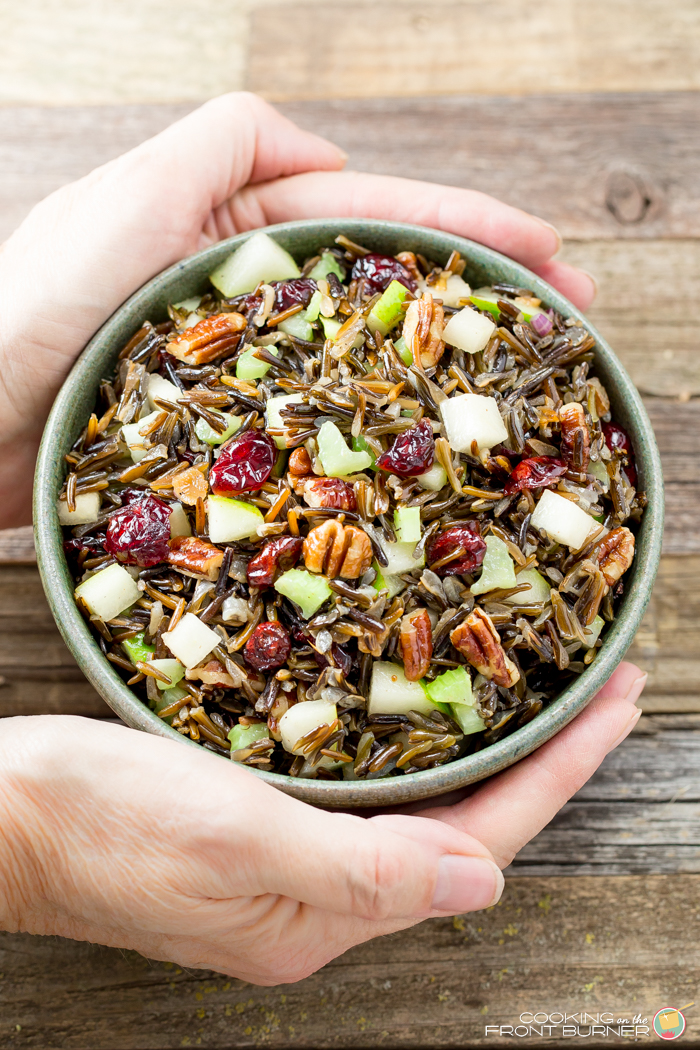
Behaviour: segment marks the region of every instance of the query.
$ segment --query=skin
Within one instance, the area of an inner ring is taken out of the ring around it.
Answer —
[[[0,929],[66,936],[140,951],[152,958],[219,970],[257,984],[298,981],[355,944],[428,918],[482,908],[496,902],[504,886],[500,870],[554,815],[636,723],[644,677],[636,666],[623,663],[585,713],[536,753],[476,789],[399,812],[360,816],[319,811],[267,787],[248,770],[198,749],[105,723],[70,717],[6,719],[0,743]],[[2,528],[29,521],[30,483],[36,450],[49,407],[76,356],[101,324],[132,292],[160,270],[217,239],[277,221],[333,215],[377,217],[422,223],[474,238],[525,263],[586,309],[594,295],[592,279],[552,258],[561,242],[552,226],[479,193],[341,170],[345,157],[335,146],[294,126],[255,96],[240,93],[214,100],[160,135],[40,203],[0,251],[0,418],[3,422],[0,480]]]

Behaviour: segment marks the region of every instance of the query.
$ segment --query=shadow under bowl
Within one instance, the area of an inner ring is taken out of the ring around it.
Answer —
[[[291,778],[279,774],[254,771],[267,782],[301,800],[328,807],[390,806],[440,795],[492,775],[520,760],[552,737],[583,710],[623,658],[641,622],[660,560],[664,514],[662,470],[654,433],[638,392],[610,346],[567,299],[526,268],[490,249],[460,237],[419,226],[363,219],[331,219],[290,222],[266,228],[269,234],[299,260],[316,253],[319,246],[332,246],[338,232],[387,255],[410,249],[444,265],[454,249],[466,259],[465,279],[474,287],[503,282],[531,289],[546,305],[580,320],[596,338],[596,370],[611,397],[613,417],[629,432],[635,451],[640,489],[645,491],[649,502],[637,535],[635,562],[625,579],[625,594],[594,662],[533,720],[510,735],[480,751],[437,768],[382,780],[333,782]],[[48,602],[64,640],[86,677],[124,722],[134,728],[198,747],[162,721],[132,692],[104,656],[74,602],[74,586],[62,548],[63,538],[55,508],[65,475],[65,456],[90,416],[101,380],[111,374],[119,351],[147,318],[155,323],[167,319],[167,305],[207,291],[209,273],[250,234],[243,234],[210,247],[160,273],[125,302],[94,336],[77,361],[57,396],[45,429],[37,463],[34,496],[35,535],[38,563]]]

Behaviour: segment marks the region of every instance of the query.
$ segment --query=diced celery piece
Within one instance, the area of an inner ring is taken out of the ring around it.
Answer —
[[[604,492],[608,492],[610,485],[610,478],[607,471],[605,463],[601,460],[597,460],[595,461],[590,461],[588,468],[588,473],[591,474],[602,484]]]
[[[374,660],[372,670],[368,706],[368,714],[404,714],[411,710],[428,715],[437,706],[427,694],[420,682],[406,680],[404,670],[401,665],[390,662]]]
[[[498,537],[489,534],[486,538],[486,551],[482,565],[482,572],[480,577],[471,587],[472,594],[481,594],[496,589],[509,589],[517,585],[513,562],[508,551],[506,544]]]
[[[392,575],[383,573],[377,561],[374,561],[372,566],[377,574],[372,585],[378,592],[385,589],[388,591],[388,599],[390,600],[406,588],[407,584],[402,579],[399,575]]]
[[[256,742],[262,739],[269,738],[269,732],[267,724],[262,722],[245,726],[238,724],[233,727],[228,734],[228,738],[231,743],[231,752],[250,747]]]
[[[213,543],[229,543],[238,540],[256,536],[258,527],[263,524],[264,520],[262,513],[256,506],[247,502],[231,498],[212,495],[208,497],[206,506],[208,519],[209,537]]]
[[[418,484],[424,489],[432,491],[440,491],[447,482],[447,474],[444,468],[436,461],[428,471],[416,477]]]
[[[185,668],[179,660],[164,658],[150,661],[150,666],[170,678],[170,683],[161,682],[159,679],[155,679],[158,688],[162,690],[166,690],[170,689],[179,683],[185,674]]]
[[[420,507],[402,507],[395,510],[394,515],[394,523],[396,531],[397,540],[400,542],[410,542],[417,543],[421,537],[421,530]]]
[[[261,281],[284,280],[299,277],[300,271],[291,255],[264,232],[259,231],[250,237],[215,269],[210,276],[211,283],[228,298],[241,294],[254,291]]]
[[[206,420],[200,417],[195,424],[195,432],[198,438],[203,441],[212,446],[220,444],[227,440],[238,430],[241,424],[241,417],[230,413],[221,413],[214,409],[209,411],[218,416],[220,415],[227,424],[226,430],[220,434],[212,428]]]
[[[413,356],[411,351],[407,345],[403,336],[400,336],[398,339],[394,340],[394,346],[402,361],[408,366],[413,365]]]
[[[179,684],[163,690],[162,694],[153,702],[151,702],[151,706],[154,711],[158,713],[172,704],[189,696],[188,691]],[[167,724],[171,724],[174,717],[174,714],[167,716],[163,719]]]
[[[451,716],[460,727],[464,735],[470,735],[478,732],[482,732],[486,729],[486,725],[478,713],[475,707],[463,704],[454,703],[450,707],[450,712]]]
[[[330,273],[334,273],[341,282],[345,279],[345,275],[335,255],[331,252],[323,252],[320,259],[306,276],[317,281],[326,278]]]
[[[191,297],[174,304],[172,306],[176,309],[190,313],[197,310],[201,302],[201,296],[197,296],[195,297]]]
[[[144,632],[140,632],[131,638],[126,639],[121,643],[124,651],[131,661],[133,663],[150,661],[155,651],[154,646],[146,643],[145,640]]]
[[[323,327],[325,337],[334,342],[342,323],[332,318],[325,317],[321,315],[320,320]]]
[[[270,364],[255,357],[254,355],[256,348],[252,347],[240,356],[236,363],[236,378],[243,380],[252,380],[264,377],[270,369]],[[273,347],[269,347],[270,352],[275,356],[279,356],[281,351],[277,348]]]
[[[394,575],[412,571],[425,565],[425,556],[423,552],[416,560],[413,554],[416,544],[412,542],[404,543],[384,543],[384,549],[388,559],[388,565],[382,568],[382,572]]]
[[[371,469],[376,470],[376,456],[370,446],[362,435],[352,438],[352,442],[353,450],[357,452],[365,452],[371,457],[371,461],[366,469]]]
[[[605,624],[604,619],[599,615],[597,615],[588,628],[584,628],[584,635],[586,639],[584,643],[586,648],[591,649],[595,644]]]
[[[528,590],[521,591],[505,599],[505,602],[518,605],[548,602],[550,598],[551,584],[536,569],[526,569],[516,575],[516,586],[526,583],[530,586]]]
[[[370,312],[367,318],[367,325],[372,332],[378,331],[382,336],[386,336],[389,331],[396,325],[403,315],[402,304],[409,293],[407,288],[397,280],[392,280]]]
[[[487,310],[497,319],[500,314],[500,310],[497,304],[498,296],[494,293],[480,290],[470,296],[470,302],[480,310]]]
[[[288,456],[286,450],[279,450],[273,468],[271,477],[280,478],[284,475],[286,468]]]
[[[371,457],[367,452],[350,450],[341,432],[335,423],[326,420],[318,432],[317,439],[319,455],[326,475],[330,477],[343,477],[365,469],[371,465]]]
[[[464,666],[446,671],[438,676],[431,682],[425,682],[425,689],[431,699],[436,703],[474,706],[474,700],[471,679]]]
[[[319,290],[313,293],[308,305],[303,313],[304,318],[309,322],[317,320],[319,316],[321,303],[323,298]]]
[[[333,593],[325,577],[313,574],[305,570],[291,569],[283,573],[274,584],[276,590],[287,597],[299,607],[304,619],[309,619]]]
[[[277,324],[278,329],[282,331],[286,334],[307,341],[311,341],[313,336],[313,329],[306,317],[304,311],[300,311]]]

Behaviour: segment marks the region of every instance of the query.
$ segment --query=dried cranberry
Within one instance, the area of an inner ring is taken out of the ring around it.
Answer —
[[[306,480],[303,490],[303,497],[309,507],[330,508],[349,511],[355,511],[357,506],[355,493],[353,487],[348,483],[336,478],[319,477]]]
[[[104,546],[105,550],[116,557],[121,562],[147,568],[158,564],[166,559],[169,551],[171,508],[163,500],[151,495],[144,495],[139,499],[131,498],[127,504],[112,515],[107,531]]]
[[[281,536],[268,542],[256,556],[252,558],[247,567],[247,576],[249,584],[260,588],[272,585],[280,574],[295,565],[301,553],[303,541],[300,537],[288,536]]]
[[[390,449],[377,459],[377,466],[401,477],[410,477],[423,474],[433,466],[435,445],[430,420],[425,419],[397,436]]]
[[[252,313],[257,312],[262,303],[262,297],[251,293],[243,297],[238,301],[236,303],[236,311],[241,313],[247,316]]]
[[[391,281],[395,280],[402,284],[412,292],[416,291],[416,283],[409,271],[395,257],[371,253],[358,259],[353,267],[351,275],[353,279],[365,278],[367,292],[374,294],[384,291]]]
[[[636,488],[637,482],[637,475],[634,454],[630,438],[626,430],[616,423],[609,422],[601,424],[606,445],[610,451],[618,450],[626,454],[627,464],[624,469],[632,486]]]
[[[312,279],[306,278],[298,278],[284,281],[274,281],[270,284],[275,290],[274,306],[276,311],[283,311],[300,304],[306,307],[317,288],[316,282]]]
[[[262,622],[256,627],[244,648],[244,657],[247,663],[258,671],[263,671],[281,667],[286,661],[291,650],[291,643],[289,633],[285,627],[278,621]]]
[[[471,521],[461,525],[452,527],[439,534],[429,545],[426,554],[428,564],[438,575],[443,576],[473,572],[483,561],[487,545],[481,536],[478,522]],[[443,565],[435,567],[435,563],[442,560],[463,547],[464,553]]]
[[[532,489],[548,486],[552,484],[568,470],[567,465],[561,460],[554,457],[544,456],[523,459],[514,468],[504,486],[504,495],[509,496],[525,488]]]
[[[250,429],[225,446],[219,457],[209,471],[209,481],[214,495],[226,496],[249,489],[258,489],[270,478],[277,456],[277,449],[273,440],[264,432]]]

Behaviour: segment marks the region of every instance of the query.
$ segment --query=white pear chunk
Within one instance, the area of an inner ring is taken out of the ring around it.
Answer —
[[[296,747],[298,741],[309,733],[323,725],[330,725],[336,720],[337,716],[336,706],[328,701],[320,700],[300,702],[289,708],[282,716],[279,723],[282,746],[288,751],[294,754],[303,754],[301,750]]]
[[[260,231],[250,237],[214,270],[210,277],[212,284],[228,298],[252,291],[262,282],[268,283],[274,281],[300,277],[300,271],[291,255],[265,233]]]
[[[138,421],[130,424],[124,425],[121,430],[122,436],[130,451],[133,462],[137,463],[141,461],[150,449],[146,443],[146,438],[143,433],[154,420],[160,415],[162,410],[155,410]]]
[[[415,541],[404,542],[386,543],[383,546],[388,559],[388,565],[380,567],[382,575],[398,575],[425,566],[425,557],[423,553],[416,559],[413,555],[416,545]]]
[[[446,281],[444,289],[442,286],[442,280],[439,280],[437,284],[432,286],[427,285],[425,281],[418,282],[421,291],[429,290],[434,298],[441,300],[444,305],[452,307],[458,307],[463,304],[461,301],[469,298],[471,294],[471,289],[461,276],[454,274],[450,274]]]
[[[282,395],[268,399],[265,406],[266,419],[267,429],[286,429],[285,421],[282,418],[280,412],[283,407],[290,404],[301,403],[304,395],[298,394]],[[286,448],[286,441],[284,437],[279,435],[274,435],[273,439],[278,448],[282,449]]]
[[[452,397],[440,403],[440,407],[449,445],[454,451],[471,453],[472,444],[475,440],[479,450],[489,449],[508,439],[508,432],[501,416],[497,401],[492,397],[467,393]]]
[[[157,398],[162,399],[171,403],[176,403],[178,398],[183,397],[183,391],[174,384],[163,377],[155,373],[148,376],[147,395],[149,407],[153,410],[158,410],[154,400]]]
[[[536,529],[542,529],[554,541],[576,550],[582,547],[592,529],[599,524],[574,502],[546,488],[537,504],[531,520],[531,526]]]
[[[192,613],[186,613],[178,623],[173,631],[164,632],[162,636],[164,643],[176,659],[188,669],[199,665],[221,641],[219,634],[210,628]]]
[[[192,532],[190,523],[186,513],[181,503],[177,502],[171,505],[170,522],[171,538],[182,536],[191,536]]]
[[[58,499],[57,508],[59,520],[62,525],[72,526],[92,523],[98,519],[100,512],[100,493],[96,491],[75,495],[75,509],[70,511],[66,500]]]
[[[481,352],[486,346],[496,328],[495,322],[471,307],[467,306],[451,317],[445,326],[443,336],[445,342],[466,352],[474,354]]]
[[[214,543],[229,543],[238,540],[256,536],[258,527],[264,523],[264,518],[261,512],[256,506],[245,501],[219,496],[209,496],[206,505],[208,520],[209,539]]]
[[[75,592],[76,598],[82,598],[91,613],[106,622],[118,616],[126,609],[137,601],[141,595],[136,583],[125,567],[115,563],[100,571],[78,586]]]
[[[404,714],[411,710],[426,714],[433,712],[436,708],[419,683],[407,680],[403,669],[399,664],[383,661],[374,661],[372,668],[368,707],[368,714]]]

